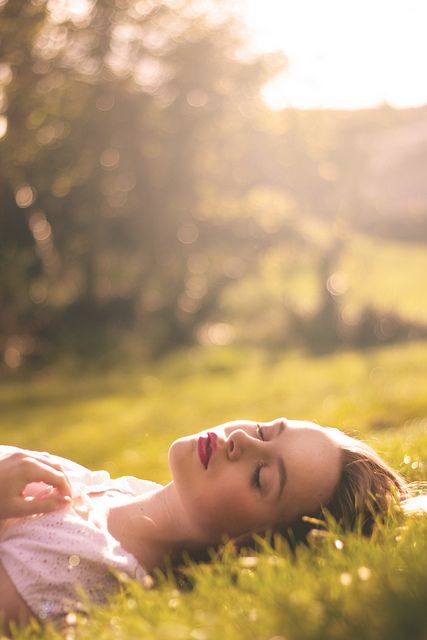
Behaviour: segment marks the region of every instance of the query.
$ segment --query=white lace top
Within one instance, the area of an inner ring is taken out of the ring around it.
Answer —
[[[105,471],[91,471],[73,462],[53,455],[54,462],[61,464],[72,485],[73,505],[52,513],[10,520],[3,523],[0,529],[0,559],[15,587],[33,612],[41,621],[63,616],[72,611],[83,611],[85,599],[100,604],[105,602],[108,596],[118,588],[120,572],[143,583],[147,578],[146,572],[133,555],[124,550],[118,541],[108,531],[106,517],[108,503],[117,498],[120,493],[134,496],[149,492],[161,485],[129,476],[114,479]],[[46,487],[41,483],[33,483],[29,488],[30,495],[35,495]],[[17,450],[12,447],[0,446],[0,454]]]

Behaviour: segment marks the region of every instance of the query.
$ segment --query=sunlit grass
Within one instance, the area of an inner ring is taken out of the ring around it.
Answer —
[[[425,607],[425,593],[427,586],[427,528],[425,522],[412,522],[407,526],[382,531],[373,543],[355,536],[341,536],[334,532],[313,540],[309,548],[299,548],[295,558],[284,545],[274,550],[266,544],[264,552],[249,552],[239,558],[229,553],[221,562],[190,567],[187,572],[195,585],[191,592],[178,590],[172,580],[162,580],[158,587],[147,592],[131,584],[107,609],[95,611],[90,623],[83,622],[78,631],[78,638],[118,638],[215,640],[291,638],[297,640],[332,639],[376,640],[384,638],[388,640],[421,639],[426,620]]]
[[[36,375],[30,380],[5,380],[0,388],[2,442],[38,449],[45,449],[76,459],[89,466],[107,465],[114,473],[142,474],[154,480],[163,481],[168,477],[167,450],[169,443],[178,436],[193,433],[228,420],[243,418],[269,420],[282,415],[295,419],[309,419],[326,425],[337,426],[352,434],[387,443],[389,428],[409,430],[424,422],[427,412],[427,344],[412,343],[404,346],[344,352],[322,357],[307,357],[297,352],[272,352],[253,349],[195,348],[177,353],[158,363],[145,368],[138,366],[74,374],[55,369]]]
[[[197,431],[224,421],[244,417],[266,420],[282,415],[292,418],[305,418],[340,427],[369,441],[387,460],[410,480],[424,480],[427,457],[427,343],[415,343],[402,346],[308,358],[298,353],[270,352],[253,349],[197,348],[176,353],[154,365],[118,367],[85,373],[57,368],[23,379],[3,380],[0,387],[1,441],[65,455],[93,468],[108,468],[113,475],[132,474],[161,482],[168,481],[167,446],[177,436]],[[179,591],[172,578],[162,579],[157,587],[147,592],[132,584],[106,609],[94,611],[91,620],[78,628],[78,638],[128,638],[213,640],[243,638],[267,640],[276,636],[294,640],[331,639],[421,639],[427,627],[425,596],[427,589],[427,527],[424,521],[389,524],[372,542],[335,532],[313,539],[311,548],[300,548],[294,558],[286,547],[249,554],[249,561],[231,555],[220,561],[188,569],[195,587],[189,592]]]

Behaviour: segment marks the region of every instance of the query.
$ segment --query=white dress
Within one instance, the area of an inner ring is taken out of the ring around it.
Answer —
[[[4,521],[0,529],[0,560],[19,593],[37,618],[41,621],[64,616],[73,611],[85,611],[85,599],[98,604],[105,603],[106,599],[119,587],[121,573],[143,583],[148,579],[146,572],[133,555],[127,552],[108,531],[106,520],[107,507],[120,493],[133,496],[153,491],[162,485],[128,476],[112,479],[107,471],[93,471],[66,459],[52,455],[53,461],[61,465],[72,486],[73,504],[51,513]],[[34,495],[47,487],[42,483],[33,483],[29,488],[29,495]],[[0,446],[0,454],[20,450],[13,447]]]

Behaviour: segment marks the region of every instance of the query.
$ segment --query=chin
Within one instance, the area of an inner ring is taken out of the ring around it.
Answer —
[[[191,451],[190,444],[191,446],[191,437],[182,437],[172,442],[169,448],[168,455],[168,459],[169,467],[173,477],[174,473],[174,469],[184,464],[184,465],[188,464],[188,457]]]
[[[179,448],[179,440],[174,440],[169,447],[168,454],[168,460],[169,466],[172,470],[173,461],[177,452],[177,448]]]
[[[169,448],[169,457],[175,449],[180,449],[185,447],[189,445],[189,443],[193,440],[194,436],[184,436],[177,439],[172,442]]]

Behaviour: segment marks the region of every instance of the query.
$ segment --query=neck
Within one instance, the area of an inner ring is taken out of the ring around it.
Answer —
[[[108,517],[108,528],[110,532],[121,544],[126,551],[132,553],[146,570],[151,573],[155,567],[164,567],[167,559],[173,560],[181,555],[184,550],[190,551],[205,547],[206,543],[202,534],[192,526],[182,507],[173,482],[152,492],[128,500],[110,509]]]

